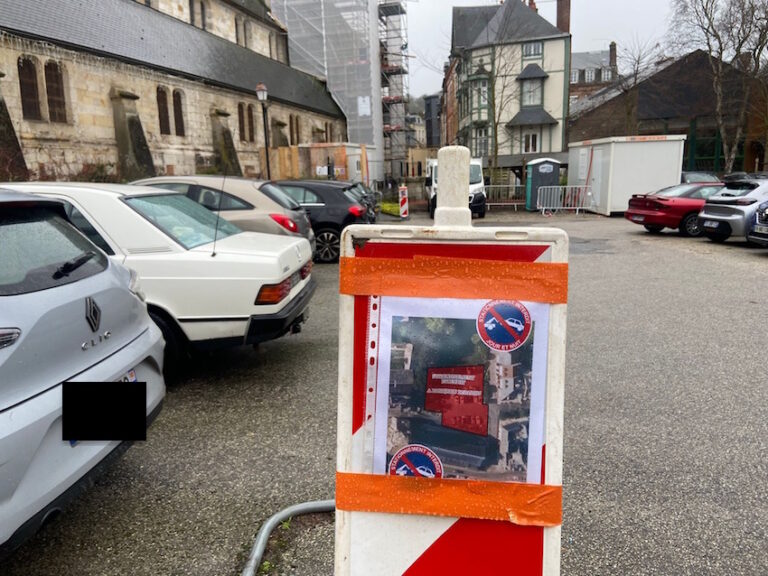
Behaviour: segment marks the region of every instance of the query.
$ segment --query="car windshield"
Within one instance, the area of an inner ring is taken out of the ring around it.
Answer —
[[[685,184],[683,185],[679,185],[673,186],[660,190],[655,193],[656,196],[669,197],[682,197],[687,195],[691,192],[697,188],[697,186],[689,184]]]
[[[754,190],[759,185],[749,182],[729,182],[719,194],[719,196],[736,197],[745,196]]]
[[[281,188],[277,185],[269,183],[265,183],[259,187],[259,190],[272,200],[284,208],[291,210],[298,210],[302,207]]]
[[[685,181],[690,183],[707,182],[714,182],[718,181],[717,177],[710,174],[697,172],[689,172],[685,174]]]
[[[483,182],[482,167],[476,164],[470,164],[470,184],[477,184]]]
[[[242,232],[239,228],[184,195],[177,194],[127,197],[125,202],[161,230],[170,236],[185,248],[190,249],[212,242],[214,238],[221,239]]]
[[[15,295],[38,291],[77,281],[103,271],[107,265],[107,257],[63,218],[49,208],[34,208],[26,207],[22,209],[3,209],[0,214],[0,296]]]
[[[365,195],[365,191],[357,183],[351,187],[345,189],[345,192],[348,192],[355,201],[359,202],[363,201]]]

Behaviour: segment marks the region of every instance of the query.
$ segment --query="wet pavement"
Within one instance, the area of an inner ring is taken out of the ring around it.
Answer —
[[[768,558],[765,546],[768,506],[765,490],[768,422],[765,327],[768,322],[768,250],[752,249],[732,240],[720,246],[704,240],[680,238],[673,232],[653,236],[623,219],[587,216],[492,212],[474,224],[560,225],[572,236],[566,377],[563,553],[563,575],[765,574]],[[164,408],[144,444],[134,446],[73,506],[23,546],[0,570],[4,576],[238,575],[260,524],[275,511],[300,501],[332,498],[335,459],[338,267],[317,265],[314,272],[319,285],[304,332],[264,345],[197,358],[184,381],[169,388]],[[333,573],[332,514],[296,519],[279,530],[266,554],[270,574],[324,576]],[[415,214],[412,223],[427,223],[425,215]]]

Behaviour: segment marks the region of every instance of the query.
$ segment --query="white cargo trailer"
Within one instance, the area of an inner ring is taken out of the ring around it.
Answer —
[[[590,186],[597,207],[594,211],[606,215],[626,211],[630,197],[634,194],[652,192],[668,186],[680,183],[685,135],[641,136],[615,137],[569,143],[568,186]]]

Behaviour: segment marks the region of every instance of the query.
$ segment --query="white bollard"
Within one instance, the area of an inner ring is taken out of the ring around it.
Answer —
[[[440,178],[440,183],[435,214],[435,226],[471,226],[472,216],[468,205],[469,183],[469,171],[470,153],[468,148],[461,146],[448,146],[440,149],[438,153],[438,162]]]

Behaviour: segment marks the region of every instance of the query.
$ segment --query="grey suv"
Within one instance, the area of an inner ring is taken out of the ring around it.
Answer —
[[[164,341],[157,326],[150,320],[134,274],[111,260],[66,220],[64,207],[60,202],[0,189],[0,394],[0,559],[36,531],[51,514],[60,510],[96,473],[128,447],[127,442],[70,442],[62,440],[62,382],[90,382],[141,381],[147,384],[146,412],[148,424],[159,411],[165,392],[162,367]]]

